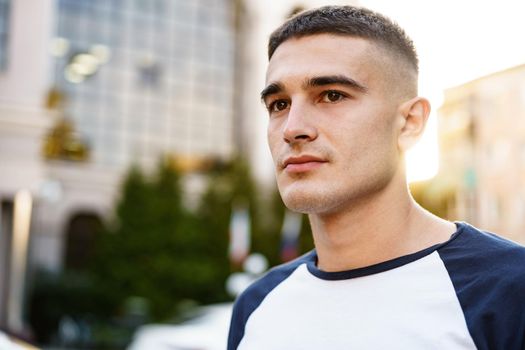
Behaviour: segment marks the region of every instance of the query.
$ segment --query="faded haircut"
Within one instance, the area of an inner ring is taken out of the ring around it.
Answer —
[[[299,13],[289,19],[271,34],[268,46],[268,58],[270,59],[278,47],[284,42],[292,38],[298,38],[318,34],[330,34],[356,37],[370,40],[381,45],[396,56],[404,59],[417,75],[418,69],[418,57],[413,42],[401,27],[385,16],[365,8],[350,6],[325,6]]]

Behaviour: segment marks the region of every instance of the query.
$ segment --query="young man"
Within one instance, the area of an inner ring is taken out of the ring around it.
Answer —
[[[525,348],[525,248],[463,223],[452,223],[434,216],[417,205],[408,191],[403,160],[405,152],[422,134],[430,109],[429,102],[417,95],[418,60],[413,45],[402,29],[383,16],[362,8],[329,6],[301,13],[287,21],[270,36],[267,85],[261,94],[269,114],[268,139],[275,166],[278,185],[284,203],[292,210],[309,214],[316,249],[292,262],[273,269],[244,292],[237,300],[234,308],[228,344],[228,350],[359,349],[464,349],[517,350]]]

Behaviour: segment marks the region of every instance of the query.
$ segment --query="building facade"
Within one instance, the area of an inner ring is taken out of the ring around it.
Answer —
[[[0,327],[18,330],[22,328],[21,316],[26,265],[25,257],[30,244],[26,229],[20,229],[20,202],[15,201],[16,196],[26,190],[36,195],[45,178],[45,165],[40,155],[40,141],[48,128],[53,117],[42,105],[42,99],[45,94],[49,80],[51,63],[48,56],[44,54],[51,34],[52,22],[52,3],[46,0],[37,2],[2,0],[0,4],[0,201],[1,205],[0,216]],[[28,220],[27,206],[24,210],[24,225]]]
[[[80,251],[78,247],[88,248],[95,227],[111,215],[121,179],[132,163],[151,170],[165,154],[179,159],[230,158],[235,148],[233,110],[235,51],[235,3],[230,0],[99,0],[0,0],[0,248],[0,327],[18,331],[22,329],[23,293],[26,277],[39,268],[59,272]],[[27,240],[20,241],[16,223],[18,198],[20,193],[29,195],[32,199]]]
[[[504,235],[518,242],[525,243],[525,64],[507,70],[489,75],[463,85],[446,90],[444,103],[439,112],[440,171],[434,182],[446,193],[450,194],[449,218],[466,220],[485,229]]]
[[[207,156],[228,157],[232,152],[232,104],[234,57],[233,3],[229,0],[184,1],[161,0],[58,0],[55,51],[55,81],[57,89],[65,94],[65,112],[87,142],[93,163],[115,166],[128,165],[133,161],[143,165],[155,164],[160,154],[165,152],[192,157]]]

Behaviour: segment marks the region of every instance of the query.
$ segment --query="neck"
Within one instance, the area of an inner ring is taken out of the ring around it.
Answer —
[[[368,266],[419,251],[430,246],[446,241],[455,230],[455,225],[431,214],[422,208],[413,200],[403,179],[403,185],[392,183],[382,190],[369,197],[353,202],[345,208],[329,214],[310,214],[310,221],[318,258],[318,265],[321,270],[328,271],[341,271]]]

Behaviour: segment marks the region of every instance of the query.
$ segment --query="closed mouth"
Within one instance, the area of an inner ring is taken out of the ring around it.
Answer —
[[[310,170],[316,168],[322,164],[328,162],[321,158],[309,155],[303,155],[296,157],[290,157],[286,159],[283,163],[283,169],[284,169],[290,172],[302,172]]]

